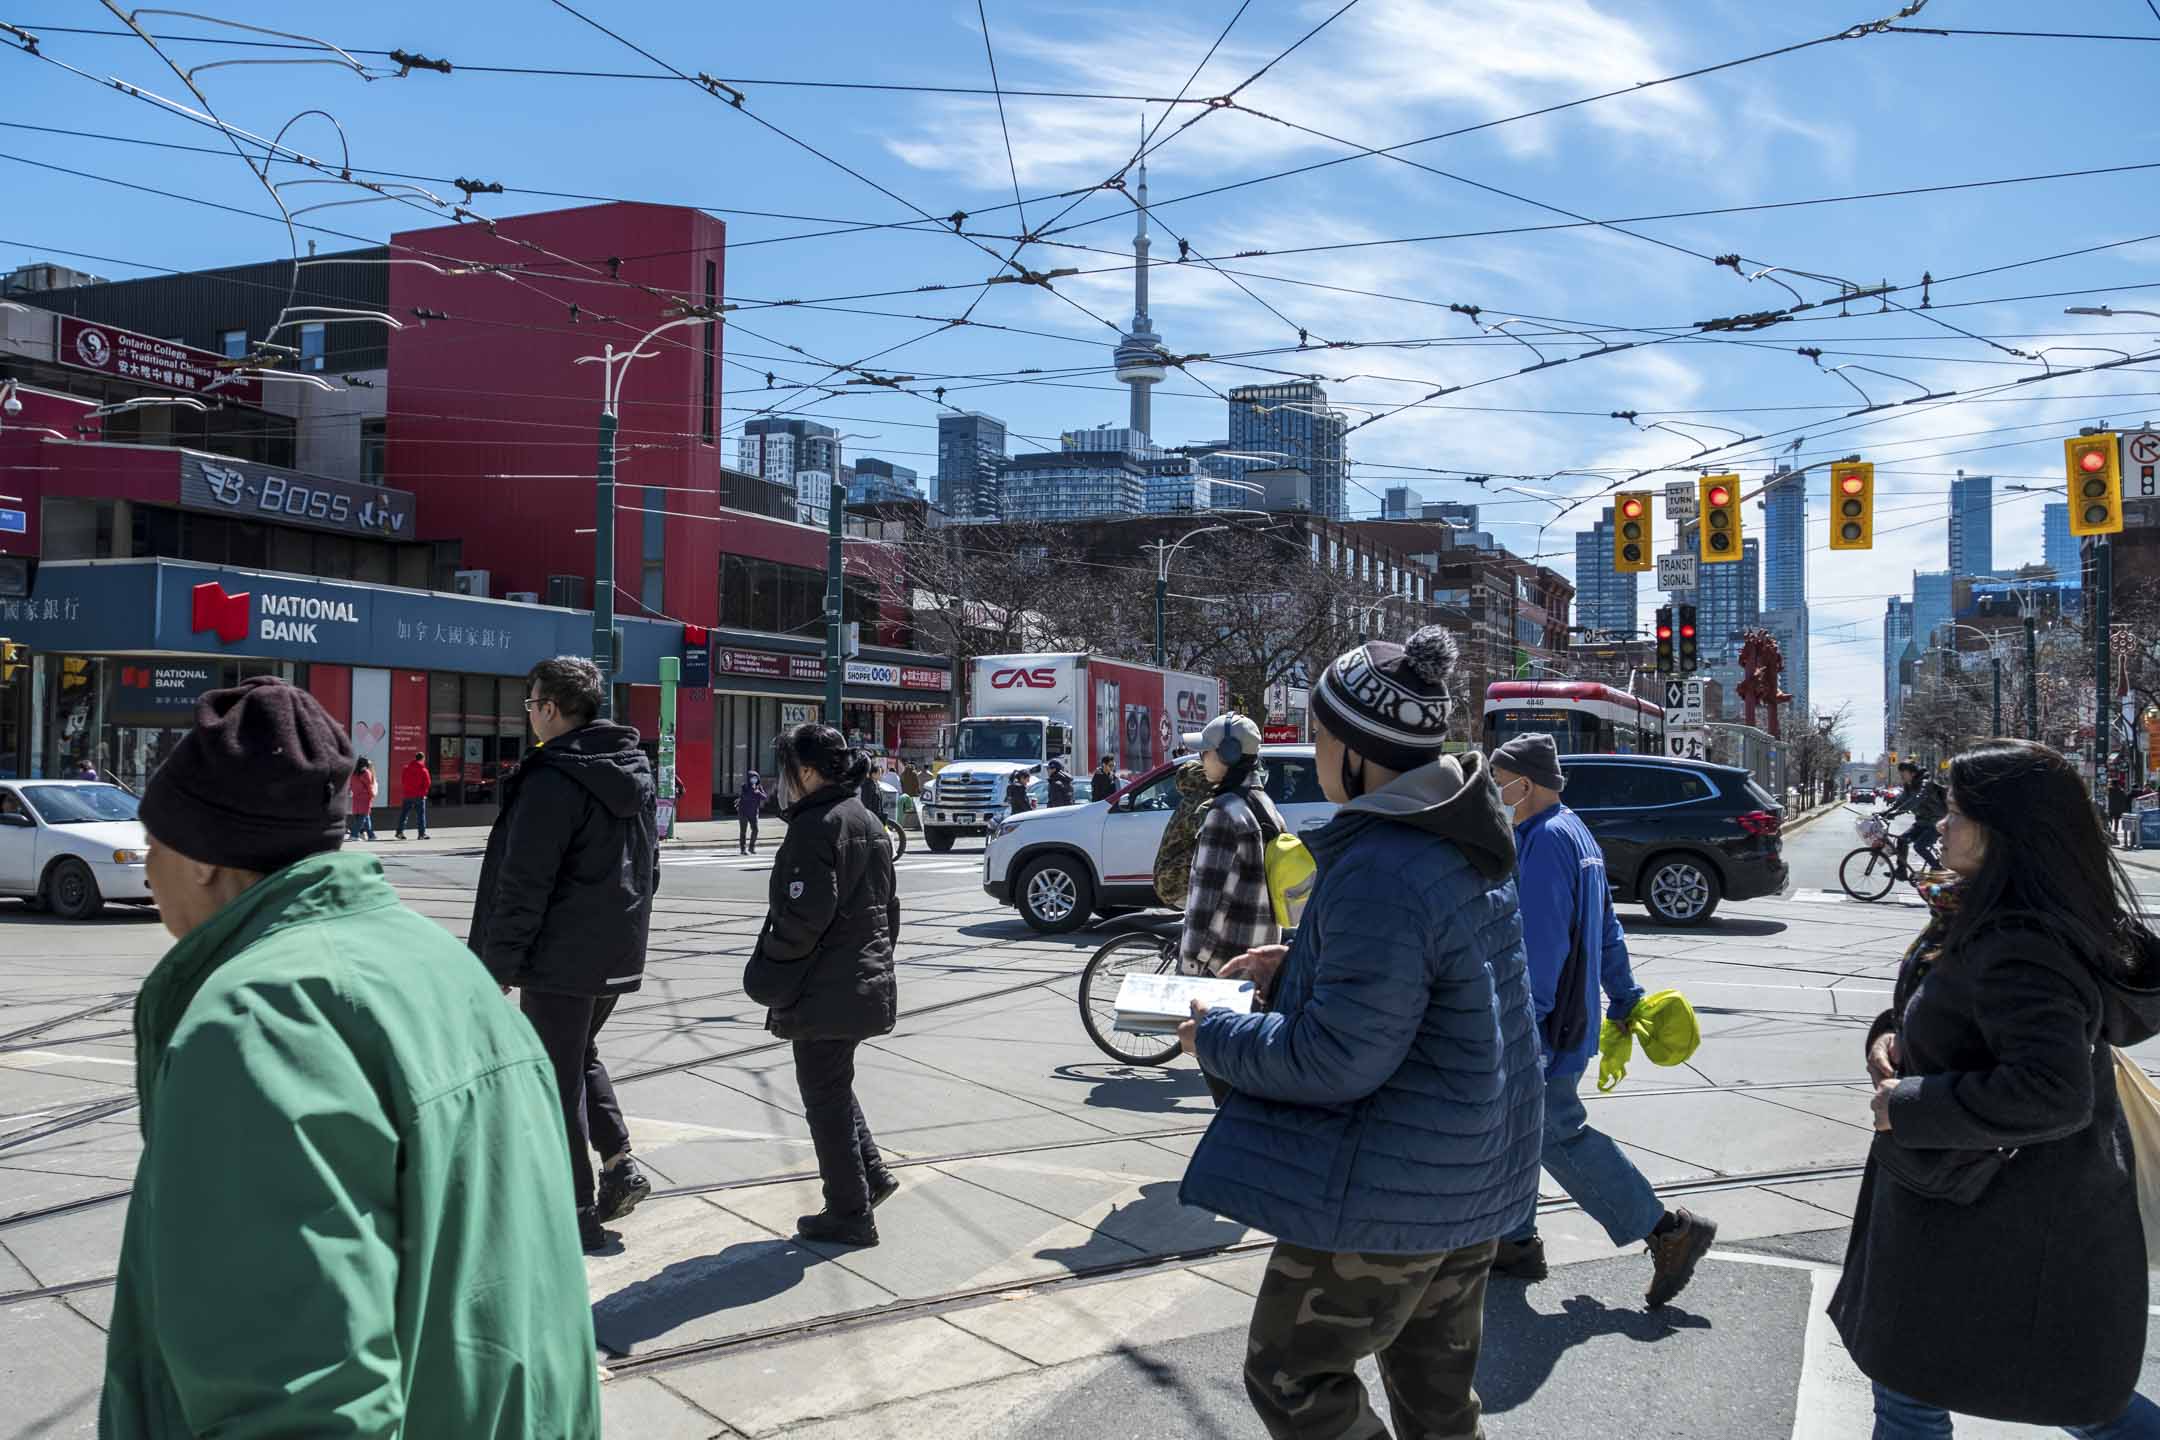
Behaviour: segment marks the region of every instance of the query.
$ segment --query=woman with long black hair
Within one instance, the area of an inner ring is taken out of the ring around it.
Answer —
[[[1829,1310],[1854,1360],[1875,1384],[1875,1440],[1951,1436],[1951,1412],[2063,1428],[2075,1435],[2120,1440],[2160,1437],[2160,1408],[2134,1391],[2145,1349],[2148,1275],[2129,1136],[2118,1102],[2109,1044],[2133,1045],[2160,1031],[2160,944],[2136,919],[2129,889],[2078,774],[2056,751],[2028,742],[1994,739],[1953,759],[1941,853],[1951,879],[1928,887],[1933,917],[1902,963],[1891,1008],[1872,1027],[1866,1049],[1876,1134],[1861,1189],[1843,1275]]]
[[[752,1000],[769,1006],[767,1030],[792,1042],[797,1080],[823,1183],[824,1210],[800,1218],[796,1234],[803,1239],[872,1247],[880,1239],[870,1211],[898,1188],[869,1131],[853,1090],[855,1050],[861,1041],[891,1032],[897,1019],[893,957],[900,917],[891,852],[881,823],[857,796],[869,766],[833,727],[811,722],[776,738],[777,791],[787,827],[771,871],[769,913],[745,973],[745,989]]]

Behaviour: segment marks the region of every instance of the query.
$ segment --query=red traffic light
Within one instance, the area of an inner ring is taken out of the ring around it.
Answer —
[[[1716,507],[1722,507],[1730,503],[1731,493],[1727,487],[1720,485],[1711,487],[1707,494],[1708,503]]]
[[[1857,495],[1864,489],[1864,481],[1858,474],[1848,473],[1840,478],[1840,488],[1846,495]]]
[[[1656,627],[1656,638],[1661,641],[1672,639],[1672,626],[1662,624]]]
[[[1621,511],[1624,518],[1633,519],[1639,518],[1643,514],[1644,508],[1643,504],[1639,499],[1630,498],[1622,502]]]
[[[1695,638],[1696,632],[1696,627],[1692,625],[1683,625],[1680,629],[1681,637],[1688,639]]]
[[[2106,457],[2102,449],[2096,446],[2083,449],[2078,456],[2078,465],[2086,473],[2095,473],[2106,468]]]

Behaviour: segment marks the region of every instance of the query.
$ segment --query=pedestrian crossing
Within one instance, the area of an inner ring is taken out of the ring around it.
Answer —
[[[774,851],[767,851],[745,856],[731,851],[663,853],[661,863],[668,868],[700,868],[739,871],[767,872],[771,869]],[[981,873],[982,859],[934,855],[910,856],[895,861],[895,870],[903,874],[944,874]]]

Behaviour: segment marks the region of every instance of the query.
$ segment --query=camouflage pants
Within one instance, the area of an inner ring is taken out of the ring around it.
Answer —
[[[1390,1432],[1374,1412],[1354,1366],[1364,1357],[1376,1356],[1400,1440],[1481,1440],[1480,1407],[1473,1385],[1480,1347],[1486,1284],[1497,1241],[1448,1252],[1419,1255],[1329,1253],[1278,1242],[1270,1258],[1251,1323],[1244,1383],[1261,1420],[1274,1440],[1386,1440]]]

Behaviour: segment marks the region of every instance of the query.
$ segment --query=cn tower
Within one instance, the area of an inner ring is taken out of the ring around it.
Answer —
[[[1135,296],[1133,324],[1121,337],[1114,350],[1115,377],[1130,388],[1130,427],[1152,437],[1151,414],[1151,389],[1166,377],[1161,340],[1151,325],[1148,308],[1149,255],[1147,170],[1143,157],[1137,171],[1135,255]]]

